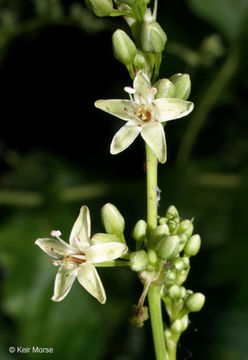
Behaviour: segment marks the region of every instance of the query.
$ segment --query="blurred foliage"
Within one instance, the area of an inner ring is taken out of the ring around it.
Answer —
[[[53,359],[134,360],[154,358],[148,321],[143,329],[132,328],[127,322],[132,304],[136,304],[142,289],[129,269],[99,269],[108,297],[107,305],[101,306],[77,284],[62,303],[56,304],[50,300],[56,270],[34,243],[36,237],[47,237],[52,229],[60,229],[66,241],[81,204],[85,203],[91,208],[93,232],[101,231],[100,210],[104,203],[111,202],[117,205],[126,220],[126,235],[130,234],[132,227],[137,220],[146,216],[145,197],[144,150],[139,140],[129,149],[117,157],[109,156],[108,149],[111,139],[120,124],[93,109],[93,99],[121,96],[123,87],[128,81],[111,54],[111,30],[125,26],[118,18],[109,23],[90,14],[80,1],[30,0],[1,0],[0,5],[0,33],[1,115],[0,156],[1,160],[0,191],[1,224],[0,231],[0,329],[1,333],[0,358],[6,360],[20,357],[8,353],[9,345],[54,347]],[[189,72],[193,83],[191,99],[195,102],[195,111],[190,120],[166,125],[169,154],[168,165],[159,167],[159,185],[162,191],[159,209],[161,215],[172,202],[186,218],[195,217],[195,228],[202,236],[204,247],[193,263],[187,287],[207,294],[207,301],[203,312],[192,317],[191,327],[182,339],[178,360],[193,359],[247,360],[248,348],[246,339],[248,331],[248,292],[246,270],[248,246],[247,233],[248,174],[247,73],[247,47],[243,44],[248,35],[247,18],[247,1],[195,0],[159,1],[159,16],[169,38],[166,60],[161,70],[161,76],[169,77],[173,72]],[[23,354],[23,358],[31,359],[45,356],[36,354]],[[179,144],[184,161],[179,161],[177,153]],[[190,147],[182,140],[186,133],[191,142]],[[101,55],[101,67],[94,65]],[[131,249],[134,243],[127,237]]]

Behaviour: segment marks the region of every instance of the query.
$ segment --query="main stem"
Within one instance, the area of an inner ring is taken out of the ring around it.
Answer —
[[[151,284],[148,293],[149,311],[151,323],[155,352],[156,356],[156,360],[168,360],[167,352],[165,344],[165,340],[163,324],[162,311],[161,306],[160,287],[155,284]],[[147,179],[147,222],[149,231],[151,231],[157,227],[157,159],[156,157],[148,145],[146,145],[146,157]],[[149,243],[148,246],[149,249]]]

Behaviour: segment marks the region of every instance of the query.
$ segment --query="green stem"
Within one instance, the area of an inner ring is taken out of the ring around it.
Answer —
[[[177,354],[177,346],[180,336],[180,334],[175,334],[172,336],[169,337],[171,338],[166,337],[166,343],[168,351],[168,360],[176,360]]]
[[[160,291],[161,287],[151,283],[148,292],[149,312],[150,316],[155,352],[156,356],[156,360],[167,360],[167,352],[165,344],[165,340],[162,315],[161,302]],[[151,231],[157,227],[157,159],[156,157],[148,145],[146,143],[146,158],[147,180],[147,218],[148,230]]]
[[[151,323],[155,352],[156,356],[156,360],[168,360],[167,351],[165,345],[165,339],[163,326],[163,322],[161,304],[160,290],[160,286],[155,285],[151,284],[148,292],[149,312]]]
[[[201,128],[205,121],[209,113],[216,102],[220,96],[229,81],[235,72],[237,68],[238,62],[238,55],[236,50],[232,50],[223,66],[211,84],[207,92],[202,99],[197,108],[197,110],[193,116],[187,128],[179,148],[177,157],[177,161],[178,165],[182,166],[186,164],[188,160]]]
[[[147,144],[146,145],[146,159],[147,181],[147,221],[149,232],[157,227],[157,159],[155,155]]]
[[[128,261],[122,261],[114,260],[112,261],[108,261],[101,263],[97,263],[93,265],[96,267],[117,267],[130,266],[130,262]]]

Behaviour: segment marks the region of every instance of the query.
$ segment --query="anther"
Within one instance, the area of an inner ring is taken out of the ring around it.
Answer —
[[[53,230],[53,232],[52,230],[50,234],[52,235],[50,236],[57,237],[61,236],[62,233],[58,230]]]
[[[135,94],[136,90],[128,86],[124,87],[124,89],[127,93],[131,94]]]

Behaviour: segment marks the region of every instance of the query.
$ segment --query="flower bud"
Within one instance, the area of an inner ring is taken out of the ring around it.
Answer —
[[[174,205],[170,205],[167,210],[166,213],[166,218],[170,219],[168,220],[173,220],[175,218],[179,218],[179,214],[175,206]]]
[[[179,271],[184,269],[185,267],[185,263],[183,259],[179,257],[180,258],[176,258],[173,263],[173,267],[177,270]]]
[[[162,237],[170,235],[170,232],[167,224],[162,224],[158,226],[152,231],[150,235],[150,239],[151,245],[155,245],[160,241]]]
[[[177,285],[172,285],[168,290],[168,294],[171,299],[179,299],[180,297],[180,287]]]
[[[181,321],[183,325],[183,327],[182,332],[186,330],[188,326],[189,322],[188,316],[186,313],[181,319]]]
[[[144,55],[139,51],[138,50],[133,61],[133,63],[134,67],[138,70],[137,71],[141,70],[145,67],[146,63],[146,59]]]
[[[122,30],[119,29],[114,32],[112,39],[113,51],[116,58],[118,60],[125,65],[129,65],[134,59],[137,52],[136,46],[129,36]]]
[[[197,312],[201,310],[204,305],[205,301],[205,296],[201,293],[195,293],[191,295],[186,299],[185,305],[186,309],[190,312]]]
[[[141,271],[145,269],[148,263],[148,258],[147,253],[143,250],[139,250],[141,251],[132,252],[130,255],[130,266],[133,271],[137,271],[137,272]]]
[[[183,332],[184,326],[184,324],[181,319],[177,319],[174,321],[173,322],[171,326],[171,331],[176,334],[181,334],[179,333]]]
[[[141,242],[145,240],[147,231],[147,224],[144,220],[139,220],[135,225],[132,234],[133,239],[137,241],[137,242]]]
[[[149,262],[153,265],[155,265],[157,261],[157,256],[155,251],[151,249],[148,251],[148,256]]]
[[[191,88],[191,83],[190,78],[188,74],[183,74],[179,73],[174,75],[170,78],[170,81],[174,84],[175,88],[175,93],[174,97],[177,98],[185,100],[187,100],[190,94]]]
[[[115,206],[109,203],[108,203],[103,206],[103,207],[101,211],[101,216],[103,225],[105,229],[108,234],[113,234],[119,236],[124,232],[124,230],[125,222],[123,217]]]
[[[179,227],[178,221],[174,221],[178,219],[175,218],[175,220],[169,220],[168,222],[168,226],[171,234],[173,234],[177,233],[178,225]]]
[[[190,256],[194,256],[199,252],[201,244],[201,239],[199,235],[198,234],[194,234],[196,235],[191,236],[188,240],[184,248],[184,251],[185,255]]]
[[[102,17],[109,16],[113,10],[113,4],[112,0],[86,0],[86,4],[97,16]]]
[[[178,253],[179,249],[179,245],[180,241],[178,236],[174,235],[176,236],[169,236],[162,238],[159,242],[157,246],[157,253],[162,259],[169,260],[173,259]]]
[[[141,32],[141,41],[142,49],[146,52],[155,53],[159,53],[163,52],[167,38],[166,34],[158,23],[154,21],[144,21],[142,25]]]
[[[157,92],[155,96],[155,99],[162,98],[173,98],[176,90],[174,85],[169,79],[165,79],[165,78],[157,81],[154,85],[154,86],[157,90]]]
[[[91,239],[91,244],[94,245],[106,243],[111,242],[117,242],[122,243],[122,240],[118,237],[116,235],[110,234],[100,233],[96,233],[98,234],[94,234],[94,235]]]
[[[186,220],[181,221],[178,229],[178,233],[182,233],[186,234],[189,238],[192,235],[194,227],[193,226],[192,221],[185,219]]]
[[[176,275],[175,271],[171,270],[170,269],[167,273],[166,277],[168,281],[172,282],[176,280],[177,275]]]

